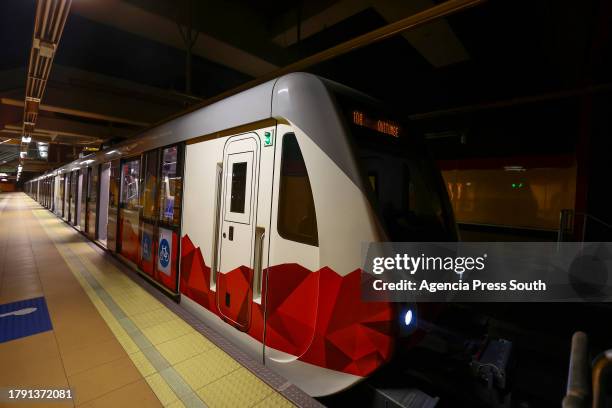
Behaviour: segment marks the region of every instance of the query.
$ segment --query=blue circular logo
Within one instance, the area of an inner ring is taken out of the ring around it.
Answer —
[[[161,240],[159,250],[159,262],[162,267],[165,268],[169,265],[170,259],[169,260],[170,253],[170,249],[168,241],[165,238]]]

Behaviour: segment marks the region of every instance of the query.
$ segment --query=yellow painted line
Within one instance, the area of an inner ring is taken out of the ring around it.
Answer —
[[[96,292],[85,279],[74,264],[64,247],[69,247],[73,252],[89,270],[98,282],[105,281],[108,286],[107,291],[112,298],[114,293],[118,300],[123,296],[120,292],[120,287],[127,288],[131,282],[124,274],[110,267],[107,272],[111,275],[115,275],[113,279],[109,279],[108,275],[104,276],[102,271],[98,270],[87,258],[81,257],[86,249],[91,250],[87,243],[65,244],[58,244],[50,234],[66,237],[71,231],[59,227],[65,227],[59,220],[53,228],[57,231],[50,231],[51,227],[41,223],[46,232],[50,237],[56,248],[68,266],[73,275],[81,285],[100,314],[125,350],[136,367],[164,406],[180,401],[179,397],[175,394],[165,380],[155,369],[138,346],[131,338],[112,313],[100,298]],[[161,307],[159,303],[138,286],[134,284],[135,288],[139,289],[144,293],[136,295],[140,300],[148,300],[144,302],[150,306]],[[35,214],[39,219],[50,218],[39,214]],[[155,305],[153,301],[157,302],[160,306]],[[150,298],[146,299],[145,294]],[[131,312],[135,311],[132,307]]]

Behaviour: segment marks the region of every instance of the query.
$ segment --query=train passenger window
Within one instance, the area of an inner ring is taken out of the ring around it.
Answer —
[[[119,160],[113,160],[111,163],[111,173],[110,177],[111,181],[109,187],[109,207],[114,209],[118,208],[119,202],[119,195],[120,177]]]
[[[177,170],[178,152],[178,146],[173,146],[162,150],[161,171],[161,183],[159,207],[159,217],[160,221],[176,226],[180,224],[180,204],[181,200],[180,196],[182,187],[182,178]]]
[[[282,146],[281,170],[277,229],[280,235],[286,239],[311,245],[318,246],[318,233],[314,200],[306,167],[297,139],[293,133],[284,134]]]
[[[247,162],[237,162],[233,163],[232,170],[231,197],[230,208],[230,212],[239,213],[244,213],[245,209],[246,191],[247,167]]]
[[[138,209],[139,205],[139,187],[140,165],[140,160],[133,160],[123,164],[122,169],[121,203],[123,204],[125,208],[133,210]]]
[[[142,189],[142,195],[143,217],[149,219],[154,219],[156,214],[156,206],[157,202],[156,198],[157,190],[157,170],[159,166],[158,159],[158,150],[147,152],[144,156],[145,161],[144,166],[144,177]]]

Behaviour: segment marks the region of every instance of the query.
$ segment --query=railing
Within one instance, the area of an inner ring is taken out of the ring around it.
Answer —
[[[570,360],[566,395],[562,402],[562,408],[585,408],[590,405],[591,393],[589,369],[588,344],[588,338],[586,334],[582,332],[575,332],[572,338]]]
[[[562,408],[602,408],[609,407],[611,402],[608,396],[609,377],[612,372],[612,350],[607,350],[601,353],[590,364],[589,359],[588,336],[582,332],[575,332],[572,338],[571,352],[566,395],[562,402]]]
[[[557,242],[565,242],[567,237],[573,236],[574,232],[574,222],[575,216],[582,217],[582,231],[581,241],[584,242],[586,235],[588,220],[591,220],[604,227],[607,229],[612,230],[612,224],[609,223],[591,214],[583,212],[575,212],[571,209],[562,209],[560,212],[560,216]]]

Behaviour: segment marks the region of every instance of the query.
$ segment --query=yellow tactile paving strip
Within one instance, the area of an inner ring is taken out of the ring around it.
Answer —
[[[196,406],[225,407],[271,406],[276,407],[294,406],[279,394],[182,320],[95,251],[76,231],[47,211],[34,211],[36,218],[53,242],[55,247],[91,301],[129,357],[132,363],[151,388],[163,406],[170,407]],[[22,200],[31,200],[24,195]]]

